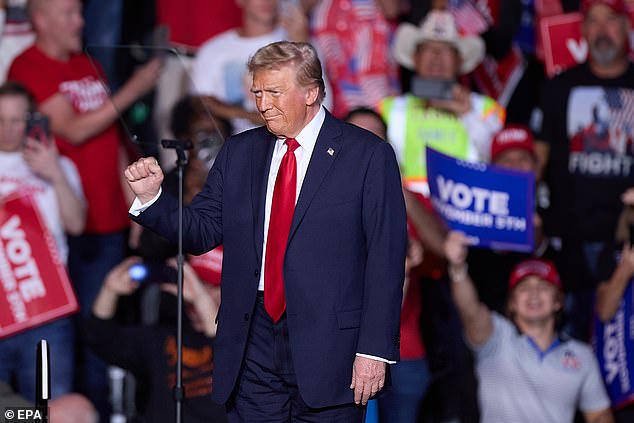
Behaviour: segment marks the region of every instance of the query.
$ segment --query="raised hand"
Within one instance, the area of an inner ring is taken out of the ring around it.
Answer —
[[[129,274],[129,268],[134,264],[139,263],[142,261],[140,257],[128,257],[112,269],[110,270],[105,279],[103,284],[103,288],[119,296],[126,296],[131,294],[137,290],[139,286],[138,282],[132,280]]]
[[[49,182],[53,183],[64,177],[62,169],[59,163],[59,156],[54,141],[50,140],[45,143],[31,138],[27,138],[23,152],[23,156],[28,165],[34,173]]]
[[[465,114],[471,110],[470,90],[456,83],[452,89],[452,99],[449,100],[435,99],[429,101],[430,106],[439,109],[445,110],[454,114],[459,117]]]
[[[460,265],[464,263],[466,259],[468,251],[468,241],[466,236],[464,233],[456,231],[450,231],[444,243],[444,251],[447,259],[451,265]]]
[[[161,184],[164,178],[162,170],[157,161],[154,157],[144,157],[131,164],[124,170],[124,175],[133,193],[137,196],[143,205],[153,199],[159,192]]]
[[[164,63],[162,59],[157,57],[151,60],[134,71],[134,73],[126,83],[124,87],[130,90],[134,97],[137,98],[141,97],[151,91],[156,85],[163,69]]]

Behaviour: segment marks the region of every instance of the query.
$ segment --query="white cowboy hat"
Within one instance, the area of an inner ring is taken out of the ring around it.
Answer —
[[[460,74],[470,73],[483,60],[485,53],[484,41],[479,36],[463,37],[459,35],[452,15],[448,11],[433,10],[428,13],[419,26],[408,23],[400,24],[396,31],[393,49],[393,54],[397,62],[407,69],[414,70],[415,66],[413,57],[417,46],[421,43],[427,41],[437,41],[449,43],[456,48],[461,58]]]

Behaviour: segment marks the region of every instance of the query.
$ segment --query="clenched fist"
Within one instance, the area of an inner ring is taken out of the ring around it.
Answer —
[[[157,161],[154,157],[146,157],[138,160],[128,166],[124,172],[126,179],[134,194],[138,197],[143,205],[153,199],[159,192],[161,184],[164,178],[163,172]]]

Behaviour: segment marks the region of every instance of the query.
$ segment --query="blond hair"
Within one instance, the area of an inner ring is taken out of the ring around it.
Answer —
[[[321,104],[325,96],[325,86],[322,74],[322,67],[316,51],[312,45],[308,43],[302,42],[278,41],[267,45],[259,49],[250,59],[247,65],[249,73],[253,74],[258,71],[263,70],[278,69],[283,66],[291,65],[295,67],[296,73],[296,80],[299,85],[303,87],[311,87],[317,85],[319,89],[317,100]]]

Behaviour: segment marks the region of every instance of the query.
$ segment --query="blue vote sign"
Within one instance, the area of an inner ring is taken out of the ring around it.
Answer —
[[[595,349],[602,375],[613,406],[618,408],[634,401],[634,333],[633,284],[632,279],[626,289],[619,307],[613,318],[606,322],[602,322],[595,316],[593,344]]]
[[[528,252],[533,250],[534,236],[533,223],[535,178],[533,172],[523,172],[506,169],[481,163],[474,163],[456,159],[427,148],[426,153],[428,180],[432,203],[450,229],[464,232],[469,238],[471,245],[501,250]]]

